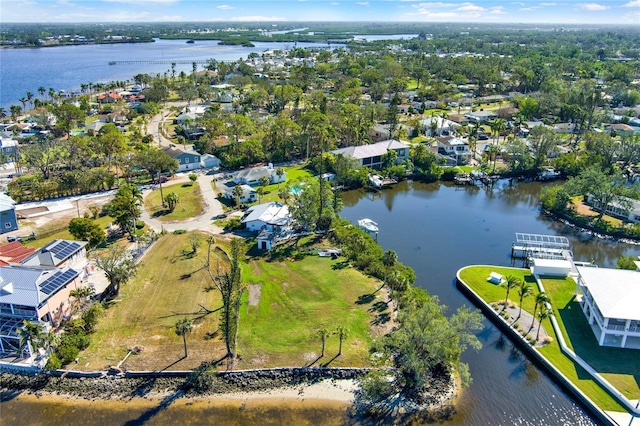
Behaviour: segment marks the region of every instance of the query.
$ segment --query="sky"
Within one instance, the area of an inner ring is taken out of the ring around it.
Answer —
[[[200,0],[0,0],[0,22],[122,22],[209,21],[235,22],[258,21],[274,23],[288,21],[361,21],[511,23],[628,24],[640,26],[640,0],[495,1],[491,0],[461,1],[379,0],[362,1],[328,0],[230,0],[222,1]]]

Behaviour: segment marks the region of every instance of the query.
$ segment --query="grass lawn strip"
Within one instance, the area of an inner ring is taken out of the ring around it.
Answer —
[[[170,193],[174,192],[178,195],[179,200],[173,212],[169,212],[168,208],[163,208],[159,189],[154,190],[144,199],[145,208],[153,217],[163,221],[170,221],[183,220],[199,216],[204,210],[203,201],[198,182],[189,182],[163,186],[162,192],[165,197]]]
[[[562,352],[556,337],[552,342],[541,348],[537,349],[544,356],[575,385],[603,410],[608,411],[626,412],[625,408],[603,388],[581,367]],[[521,279],[535,280],[528,269],[509,268],[490,266],[471,266],[460,271],[460,278],[487,303],[503,301],[506,293],[504,288],[486,281],[491,272],[496,272],[504,276],[513,275]],[[535,295],[539,293],[538,287],[534,285],[534,295],[524,300],[523,309],[532,312],[535,302]],[[554,289],[551,285],[549,289],[545,287],[552,300],[552,306],[557,317],[561,316],[557,311],[562,308],[562,300],[559,305],[553,293]],[[550,319],[545,319],[542,324],[550,335],[554,335]],[[518,294],[512,289],[514,300]],[[571,291],[572,296],[575,289],[575,282]],[[611,360],[609,365],[615,365],[615,361]],[[559,327],[563,327],[558,319]]]

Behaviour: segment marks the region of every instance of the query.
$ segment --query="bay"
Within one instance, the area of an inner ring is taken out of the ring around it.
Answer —
[[[219,45],[217,40],[198,40],[192,44],[188,44],[183,40],[168,40],[158,39],[151,43],[142,43],[86,45],[20,49],[0,49],[0,106],[8,110],[10,105],[21,105],[19,99],[25,97],[28,91],[39,97],[38,88],[43,86],[48,93],[49,88],[69,93],[80,90],[81,84],[131,80],[133,76],[140,73],[157,74],[170,73],[172,61],[187,61],[187,64],[176,64],[176,71],[192,72],[192,61],[215,59],[219,61],[234,61],[246,57],[253,52],[260,54],[268,50],[288,50],[295,47],[306,48],[323,48],[331,45],[324,43],[256,42],[253,47]],[[110,61],[138,61],[141,63],[108,65]],[[149,64],[144,61],[164,61],[164,64]],[[198,65],[199,70],[203,70],[203,65]]]

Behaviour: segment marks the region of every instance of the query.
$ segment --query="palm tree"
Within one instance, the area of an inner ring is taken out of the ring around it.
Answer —
[[[539,321],[539,322],[536,335],[536,342],[538,339],[541,326],[543,320],[550,317],[552,314],[553,316],[553,311],[545,306],[538,312],[537,317]]]
[[[518,293],[520,297],[519,302],[519,309],[518,318],[520,318],[522,310],[522,303],[524,298],[528,297],[533,294],[533,289],[531,285],[526,283],[523,280],[522,284],[518,290]]]
[[[18,331],[20,342],[20,346],[23,351],[27,347],[30,357],[33,353],[42,343],[45,336],[42,325],[37,323],[26,320],[23,320],[23,326]]]
[[[18,117],[22,111],[22,108],[18,105],[11,105],[10,107],[10,111],[11,117],[13,121],[16,121]]]
[[[534,312],[533,311],[534,318],[537,314],[537,312],[539,305],[542,310],[550,300],[549,295],[545,292],[541,292],[536,295],[535,301]]]
[[[233,188],[232,193],[234,195],[236,203],[236,207],[240,205],[240,198],[244,195],[244,191],[241,185],[237,185]]]
[[[79,305],[80,310],[83,311],[90,297],[95,294],[95,288],[87,286],[89,287],[83,287],[76,289],[72,290],[69,294],[71,297],[75,298]]]
[[[40,95],[40,96],[44,96],[45,92],[46,94],[46,90],[43,86],[39,86],[37,90]]]
[[[4,107],[0,107],[0,119],[7,117],[7,112],[5,108]]]
[[[28,91],[27,92],[26,94],[27,100],[31,105],[32,103],[32,101],[34,97],[34,94],[32,92]]]
[[[326,339],[332,334],[328,329],[324,328],[321,329],[317,331],[317,335],[321,338],[322,341],[322,345],[321,358],[325,356],[325,347]]]
[[[513,289],[521,285],[521,280],[514,276],[510,275],[506,277],[506,281],[501,285],[506,288],[506,294],[505,298],[504,307],[503,309],[506,309],[508,301],[508,297],[511,289]]]
[[[338,334],[339,338],[339,350],[338,355],[342,355],[342,345],[343,341],[347,339],[349,334],[348,329],[347,329],[343,326],[338,326],[336,330],[336,334]]]
[[[264,188],[265,187],[261,186],[256,189],[256,190],[258,197],[258,203],[261,203],[261,199],[264,193]]]
[[[26,107],[27,102],[28,102],[27,98],[23,97],[19,99],[19,102],[23,103],[22,104],[22,108],[25,109]]]
[[[383,253],[382,259],[382,263],[385,268],[384,275],[384,279],[383,286],[387,284],[388,275],[391,268],[397,263],[398,257],[396,252],[392,250],[388,250]]]
[[[285,185],[285,186],[279,189],[278,194],[279,198],[282,199],[285,204],[288,204],[288,200],[291,198],[292,194],[291,194],[289,185]]]
[[[169,211],[172,212],[174,211],[176,206],[179,201],[179,196],[174,192],[168,194],[165,198],[165,200],[168,206]]]
[[[184,358],[188,357],[187,345],[186,340],[186,334],[191,332],[193,328],[191,320],[186,318],[184,318],[177,321],[175,325],[175,333],[179,336],[183,336],[184,352]]]
[[[285,174],[285,170],[283,168],[279,167],[278,166],[275,171],[278,178],[278,187],[283,175]]]

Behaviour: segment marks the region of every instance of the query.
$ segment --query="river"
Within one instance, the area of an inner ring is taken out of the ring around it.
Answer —
[[[460,267],[472,264],[510,265],[510,249],[516,232],[563,235],[569,238],[576,259],[593,260],[601,267],[612,267],[619,256],[632,254],[640,255],[640,247],[592,237],[540,215],[538,205],[539,183],[519,183],[512,186],[506,181],[500,181],[492,188],[460,187],[445,183],[402,182],[393,188],[376,193],[352,191],[343,194],[344,206],[342,216],[354,222],[365,217],[375,220],[381,226],[378,241],[383,248],[396,251],[401,261],[415,269],[417,276],[417,284],[436,296],[452,310],[470,302],[454,287],[455,273]],[[470,366],[473,382],[463,393],[457,406],[457,412],[445,425],[594,425],[588,414],[524,356],[494,325],[485,320],[485,327],[478,335],[483,345],[480,351],[466,353],[463,358]],[[3,402],[3,413],[12,424],[85,424],[90,419],[100,418],[106,424],[121,424],[153,414],[152,424],[180,423],[185,424],[200,424],[213,416],[219,424],[251,424],[255,416],[264,418],[263,424],[339,424],[346,419],[343,410],[301,406],[297,403],[284,402],[276,408],[267,404],[247,406],[246,416],[239,415],[238,409],[221,408],[207,402],[187,402],[179,400],[169,406],[151,402],[94,401],[90,403],[79,403],[19,398]]]

